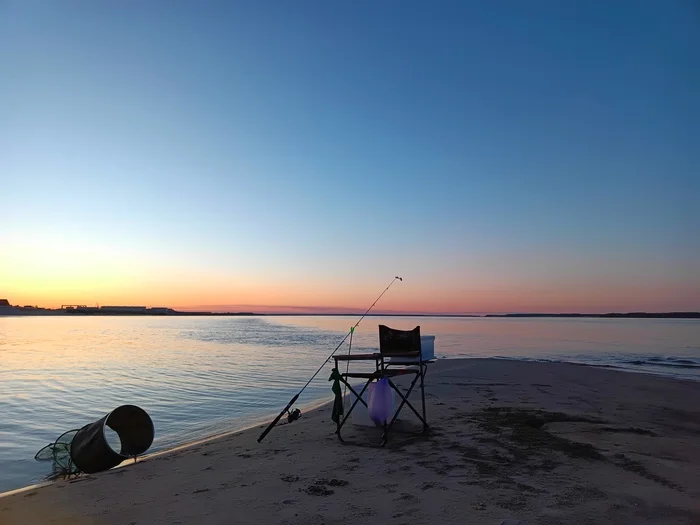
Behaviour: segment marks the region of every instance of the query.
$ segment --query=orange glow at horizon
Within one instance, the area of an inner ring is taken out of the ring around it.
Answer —
[[[16,243],[15,248],[0,258],[0,298],[7,298],[11,304],[57,308],[64,304],[137,305],[183,309],[222,311],[246,310],[264,313],[278,311],[365,311],[387,285],[390,278],[367,277],[366,271],[347,272],[342,279],[283,267],[273,272],[252,267],[224,271],[219,268],[203,268],[203,260],[172,257],[164,262],[158,254],[143,254],[107,246],[45,239]],[[405,282],[396,282],[376,306],[376,311],[431,313],[569,312],[598,313],[616,311],[700,311],[700,286],[667,279],[641,281],[640,277],[568,279],[564,276],[527,277],[510,275],[509,268],[494,268],[487,264],[470,268],[403,275]]]
[[[351,291],[347,287],[331,289],[313,284],[282,287],[277,284],[255,283],[238,284],[218,281],[213,278],[190,281],[174,281],[138,278],[134,279],[102,279],[95,274],[93,279],[71,280],[60,283],[39,280],[31,283],[16,281],[0,290],[0,298],[7,298],[11,304],[57,308],[64,304],[107,305],[137,305],[211,311],[254,311],[262,313],[277,312],[365,311],[382,290],[371,290],[367,287]],[[698,309],[698,291],[686,288],[652,287],[641,288],[619,287],[613,290],[603,287],[555,287],[463,290],[459,291],[435,286],[430,291],[405,283],[398,283],[374,307],[378,311],[428,313],[569,312],[594,313],[616,311],[677,311]]]
[[[377,303],[374,312],[442,314],[527,313],[578,313],[700,311],[700,191],[698,134],[698,54],[700,33],[692,6],[637,10],[634,24],[618,24],[623,9],[582,2],[576,11],[545,6],[529,15],[463,1],[446,10],[374,8],[370,25],[362,13],[324,12],[291,4],[276,6],[279,21],[289,12],[295,23],[276,24],[273,40],[257,28],[270,17],[262,5],[202,7],[189,1],[141,10],[136,2],[90,2],[73,11],[49,1],[40,11],[26,2],[12,2],[10,28],[3,28],[0,61],[13,67],[0,87],[0,183],[4,212],[0,228],[0,297],[18,306],[125,305],[219,312],[364,312],[396,274],[404,277]],[[601,27],[578,34],[582,17]],[[384,17],[391,22],[391,38],[382,30]]]

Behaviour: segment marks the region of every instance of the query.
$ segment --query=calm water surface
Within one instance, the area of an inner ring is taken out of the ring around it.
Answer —
[[[279,411],[342,339],[357,318],[351,317],[269,317],[0,317],[0,492],[38,481],[49,473],[49,465],[34,461],[34,453],[64,432],[94,421],[121,404],[137,404],[146,410],[154,420],[156,435],[152,452],[226,430],[241,428]],[[420,324],[422,334],[435,335],[437,357],[494,357],[560,360],[613,366],[700,380],[700,322],[695,320],[438,318],[367,317],[354,334],[353,351],[371,351],[377,347],[377,327],[379,323],[406,330]],[[311,385],[301,400],[301,407],[330,398],[329,366]]]

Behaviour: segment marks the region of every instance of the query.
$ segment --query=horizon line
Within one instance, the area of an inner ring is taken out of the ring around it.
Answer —
[[[621,309],[605,310],[601,308],[579,310],[571,309],[561,310],[557,309],[541,311],[522,310],[468,311],[434,311],[394,309],[373,309],[368,313],[366,308],[330,306],[296,306],[240,304],[236,305],[206,305],[174,306],[172,309],[190,311],[207,311],[219,313],[231,313],[252,312],[271,315],[277,314],[282,315],[294,314],[303,315],[360,315],[367,312],[367,316],[373,314],[394,315],[474,316],[495,315],[540,315],[544,314],[551,315],[577,314],[582,315],[598,315],[616,313],[695,313],[700,311],[700,305],[694,309],[666,309],[662,310],[636,309]]]
[[[526,316],[589,316],[612,315],[649,314],[659,315],[664,314],[695,314],[700,313],[700,309],[692,310],[681,309],[659,310],[603,310],[591,312],[568,310],[559,312],[555,311],[500,311],[478,312],[455,312],[439,311],[435,312],[410,310],[383,310],[379,309],[370,311],[347,309],[335,307],[328,308],[318,307],[279,307],[295,311],[272,310],[264,311],[255,309],[255,305],[240,305],[233,309],[222,309],[223,307],[200,305],[191,307],[174,307],[175,311],[220,314],[242,314],[247,313],[257,315],[281,315],[290,316],[294,315],[341,316],[360,315],[364,314],[368,316],[429,316],[452,317],[480,317],[497,315]],[[258,308],[268,308],[268,306],[257,305]]]
[[[374,309],[368,312],[366,308],[352,307],[328,306],[291,306],[258,304],[216,305],[163,306],[160,302],[158,306],[146,305],[138,305],[147,308],[168,308],[183,313],[239,314],[243,313],[261,315],[364,315],[413,316],[448,316],[457,317],[499,315],[588,315],[592,316],[610,314],[646,314],[697,313],[700,309],[668,309],[660,310],[638,309],[617,309],[613,310],[591,309],[580,311],[573,309],[561,310],[557,309],[546,311],[517,310],[483,311],[435,311],[392,309]],[[36,305],[31,308],[50,310],[60,310],[61,308],[44,307]],[[21,304],[9,305],[14,307],[25,308]]]

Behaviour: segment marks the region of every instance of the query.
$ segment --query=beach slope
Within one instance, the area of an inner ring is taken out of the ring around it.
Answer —
[[[425,436],[412,432],[417,426],[409,410],[403,410],[399,430],[385,448],[376,447],[380,431],[347,424],[344,434],[349,442],[343,445],[336,439],[328,405],[305,414],[300,421],[274,429],[262,444],[256,443],[260,427],[164,454],[130,466],[0,498],[0,524],[114,525],[193,524],[320,524],[497,523],[510,518],[534,524],[700,523],[700,383],[563,363],[541,363],[486,359],[443,360],[431,366],[427,379],[428,418],[432,428]]]

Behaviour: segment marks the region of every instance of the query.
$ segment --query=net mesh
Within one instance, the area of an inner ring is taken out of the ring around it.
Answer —
[[[47,445],[37,452],[35,456],[35,460],[40,461],[52,461],[52,469],[54,477],[68,476],[79,473],[79,471],[72,461],[70,453],[70,448],[74,437],[79,429],[66,432],[57,438],[55,442]]]

